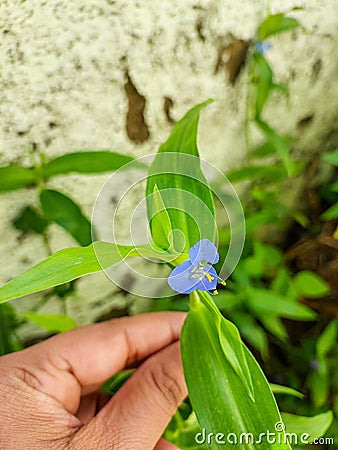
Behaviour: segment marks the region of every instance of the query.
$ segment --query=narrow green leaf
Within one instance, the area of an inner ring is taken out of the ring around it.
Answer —
[[[231,366],[239,377],[249,396],[254,402],[253,384],[249,370],[244,350],[244,346],[236,326],[229,321],[220,317],[219,320],[219,338],[221,346],[226,357]]]
[[[76,152],[60,156],[50,161],[40,169],[45,178],[49,178],[57,175],[61,175],[71,173],[79,173],[84,174],[101,173],[114,171],[122,167],[126,164],[134,160],[132,157],[108,151],[87,151],[83,152]]]
[[[156,184],[163,197],[170,220],[172,229],[178,231],[174,238],[174,248],[180,247],[182,240],[182,233],[186,241],[183,250],[187,252],[190,247],[203,238],[214,240],[216,231],[214,217],[213,197],[207,182],[201,170],[197,144],[197,129],[201,110],[209,104],[211,99],[192,108],[180,121],[176,123],[168,140],[161,145],[149,171],[146,190],[148,211],[148,218],[151,219],[152,206],[150,200]]]
[[[256,93],[255,106],[255,117],[259,119],[272,89],[273,83],[273,75],[272,70],[270,66],[266,60],[264,56],[260,55],[258,52],[254,52],[254,56],[253,54],[255,64],[254,67],[255,72],[254,77]]]
[[[327,404],[329,395],[330,387],[330,382],[329,375],[325,361],[318,361],[320,365],[320,371],[312,371],[309,376],[308,380],[308,384],[310,389],[312,402],[313,402],[316,408],[319,408],[326,404]]]
[[[316,345],[316,349],[317,355],[321,358],[325,357],[330,350],[334,348],[337,344],[338,322],[337,320],[333,320],[335,321],[330,322],[320,336],[317,341]]]
[[[308,228],[311,223],[309,219],[305,214],[300,211],[294,211],[296,212],[291,212],[291,215],[296,222],[304,228]]]
[[[104,383],[102,387],[100,389],[101,392],[105,392],[111,396],[115,394],[120,388],[132,375],[135,371],[135,369],[128,369],[119,372]]]
[[[294,174],[298,173],[301,167],[295,162],[291,158],[289,153],[292,141],[291,137],[287,135],[280,135],[274,130],[264,121],[259,118],[256,118],[255,122],[262,132],[267,140],[274,149],[277,155],[280,157],[289,176],[296,175]]]
[[[300,295],[303,295],[309,298],[320,298],[326,296],[330,291],[330,289],[326,282],[318,275],[316,273],[309,271],[302,271],[297,273],[293,280],[293,284],[296,289]]]
[[[267,334],[264,330],[251,315],[243,311],[235,312],[231,313],[231,318],[239,329],[241,334],[246,341],[261,353],[262,357],[265,359],[268,355],[268,341]],[[217,301],[218,294],[215,300]]]
[[[36,177],[33,169],[27,168],[22,167],[17,165],[12,165],[4,167],[0,167],[0,191],[10,191],[20,189],[31,185],[36,182]]]
[[[266,210],[256,213],[253,214],[246,219],[246,228],[247,234],[249,234],[256,231],[260,225],[269,224],[276,222],[276,214],[270,209],[271,210]]]
[[[287,294],[291,279],[290,274],[288,270],[285,266],[281,266],[278,270],[274,279],[271,286],[272,290],[283,296]]]
[[[256,312],[266,314],[275,314],[281,317],[298,320],[314,320],[316,316],[315,312],[301,304],[290,300],[285,297],[273,292],[263,289],[249,288],[247,298],[249,307]]]
[[[336,151],[324,154],[323,159],[325,161],[333,165],[338,166],[338,150],[336,150]]]
[[[326,432],[330,426],[333,420],[333,414],[331,410],[326,412],[312,417],[297,416],[292,414],[286,413],[282,413],[283,422],[286,428],[286,433],[295,433],[299,437],[303,436],[305,440],[304,432],[308,434],[308,444],[312,443],[314,439],[322,437]],[[298,441],[301,443],[301,440]]]
[[[304,397],[304,395],[300,392],[290,387],[280,385],[271,383],[269,384],[271,389],[274,394],[282,394],[289,395],[303,399]]]
[[[300,22],[296,19],[287,16],[283,13],[277,13],[279,14],[270,15],[261,23],[258,29],[258,39],[263,40],[270,36],[295,29],[301,26]]]
[[[85,275],[105,269],[119,262],[128,256],[138,256],[142,255],[153,258],[156,258],[173,263],[180,263],[180,258],[186,258],[186,255],[175,255],[164,252],[151,245],[146,245],[135,247],[121,245],[98,241],[86,247],[79,247],[63,249],[55,253],[43,261],[14,278],[0,288],[0,303],[24,296],[32,293],[51,288],[70,281]]]
[[[276,182],[284,178],[285,174],[284,168],[279,166],[249,166],[236,169],[226,174],[229,181],[233,183],[245,180],[254,180],[262,178],[266,178],[267,180]]]
[[[269,141],[264,141],[264,142],[255,148],[254,148],[250,154],[251,157],[254,158],[265,158],[265,157],[273,155],[275,153],[275,149],[274,148]]]
[[[44,213],[49,220],[58,224],[74,237],[74,238],[80,245],[85,246],[90,244],[92,240],[91,235],[91,223],[83,214],[79,206],[71,199],[65,195],[55,190],[43,190],[40,194],[40,200]]]
[[[77,326],[76,322],[71,317],[63,315],[47,315],[36,313],[32,311],[30,312],[23,313],[23,317],[27,320],[51,332],[63,332],[71,330]]]
[[[276,403],[267,381],[259,366],[251,354],[243,344],[244,353],[253,384],[254,401],[250,398],[246,387],[242,380],[234,370],[223,350],[219,340],[219,328],[218,324],[219,316],[213,309],[206,306],[199,299],[200,293],[195,293],[191,300],[191,308],[183,327],[181,335],[181,346],[183,365],[189,393],[189,397],[201,427],[207,434],[212,432],[214,437],[219,433],[227,434],[231,430],[233,440],[237,438],[237,444],[233,441],[231,448],[238,450],[254,450],[257,446],[250,441],[252,435],[253,441],[261,433],[266,433],[267,430],[275,431],[275,425],[281,421]],[[213,437],[208,448],[215,449],[224,448],[224,444],[218,444]],[[262,446],[266,450],[275,450],[276,446],[264,441]],[[291,449],[288,444],[280,444],[277,449],[282,450]],[[240,440],[241,433],[251,433],[247,440]],[[233,347],[232,351],[236,351]]]
[[[320,217],[321,219],[326,220],[333,220],[338,218],[338,202],[337,202],[325,211]]]
[[[150,227],[154,243],[165,250],[168,250],[171,246],[170,240],[171,238],[172,228],[170,218],[165,205],[161,194],[156,184],[155,183],[153,193],[151,197],[148,202],[149,208]]]
[[[285,327],[283,323],[279,317],[275,314],[270,312],[268,314],[264,311],[256,311],[257,318],[258,318],[265,328],[268,331],[279,339],[284,342],[288,340],[288,335]]]

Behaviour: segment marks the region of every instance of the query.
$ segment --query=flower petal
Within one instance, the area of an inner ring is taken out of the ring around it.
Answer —
[[[206,272],[208,272],[209,276],[213,278],[211,281],[210,278],[206,276],[204,276],[203,280],[198,283],[194,288],[194,289],[198,290],[207,291],[211,291],[216,289],[218,281],[218,277],[216,271],[211,265],[208,264],[204,267]]]
[[[171,288],[177,292],[184,294],[190,293],[195,290],[198,283],[198,278],[194,278],[190,279],[192,266],[191,262],[189,260],[184,262],[175,268],[173,270],[170,274],[168,278],[168,283]]]
[[[190,248],[189,253],[189,257],[192,265],[197,265],[201,262],[207,262],[213,264],[217,263],[219,260],[219,255],[216,246],[208,239],[203,239],[198,242],[192,247]]]
[[[257,52],[261,55],[264,56],[266,52],[270,50],[272,48],[272,44],[268,41],[259,41],[258,43],[257,41],[256,48]]]

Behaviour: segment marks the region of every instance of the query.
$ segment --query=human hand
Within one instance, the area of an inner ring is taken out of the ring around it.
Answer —
[[[112,449],[125,450],[173,450],[177,447],[160,438],[167,424],[179,405],[187,394],[181,363],[178,339],[185,314],[168,312],[139,315],[131,318],[124,318],[80,328],[54,337],[22,351],[0,357],[0,393],[1,397],[0,420],[0,449],[5,450],[108,450]],[[104,398],[98,391],[103,382],[120,370],[138,362],[142,362],[133,375],[111,399]]]

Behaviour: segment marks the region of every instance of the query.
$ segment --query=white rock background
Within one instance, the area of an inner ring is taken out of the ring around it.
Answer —
[[[245,155],[244,124],[247,75],[244,67],[234,84],[230,83],[226,63],[229,56],[225,48],[235,40],[252,41],[259,23],[268,13],[283,12],[299,5],[304,9],[289,13],[301,21],[306,30],[287,33],[271,39],[273,47],[268,56],[276,74],[276,80],[289,86],[291,97],[289,105],[277,95],[269,106],[267,117],[278,129],[296,136],[295,151],[310,160],[316,152],[333,147],[337,120],[338,79],[337,74],[337,51],[338,5],[336,0],[241,1],[231,0],[181,0],[143,2],[136,0],[26,0],[2,0],[0,4],[0,164],[18,163],[29,165],[34,157],[34,148],[42,151],[50,158],[69,152],[87,149],[107,149],[136,156],[152,153],[167,138],[171,127],[170,118],[177,120],[193,105],[210,97],[220,100],[202,113],[199,141],[201,155],[224,171],[239,164]],[[33,189],[2,194],[0,198],[0,226],[2,263],[0,269],[0,283],[4,282],[47,256],[46,249],[39,235],[20,238],[10,222],[25,204],[37,202]],[[67,300],[67,311],[82,325],[108,313],[114,307],[135,312],[147,306],[147,300],[121,295],[102,273],[85,278],[78,283],[77,295]],[[68,194],[81,204],[86,214],[90,216],[95,199],[107,176],[71,176],[54,179],[49,185]],[[132,91],[132,85],[145,100],[144,122],[126,132],[128,108],[127,90]],[[76,244],[56,226],[50,229],[50,238],[53,251]],[[19,308],[27,308],[41,296],[35,295],[14,303]],[[58,311],[58,303],[52,298],[43,310]],[[216,72],[220,54],[223,62]],[[165,111],[165,105],[169,106],[169,118]]]

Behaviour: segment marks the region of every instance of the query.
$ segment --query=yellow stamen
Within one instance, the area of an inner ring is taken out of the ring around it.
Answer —
[[[208,272],[205,272],[205,276],[206,276],[209,282],[212,282],[210,281],[214,280],[214,276],[213,278]]]
[[[213,292],[213,295],[217,295],[218,293],[217,289],[216,291],[215,289]]]

